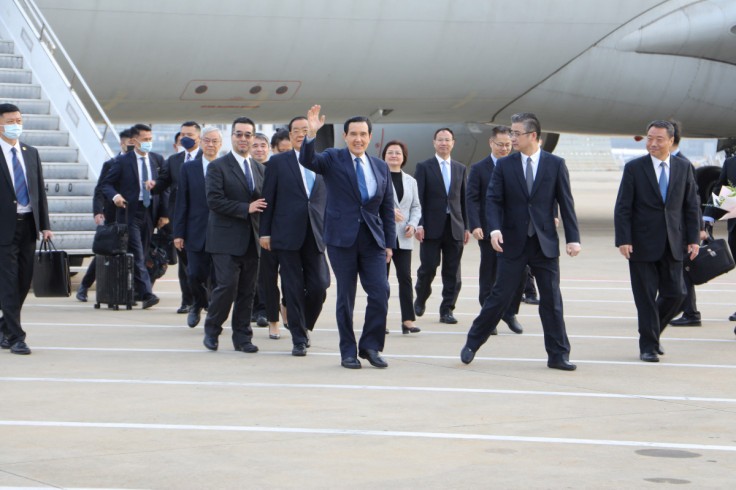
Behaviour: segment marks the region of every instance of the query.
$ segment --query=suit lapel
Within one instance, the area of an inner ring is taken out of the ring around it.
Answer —
[[[541,184],[540,183],[545,176],[548,171],[548,163],[547,158],[544,152],[542,152],[538,163],[536,176],[535,176],[530,197],[533,196]]]
[[[351,187],[353,191],[354,195],[359,203],[362,202],[362,199],[358,185],[357,178],[357,174],[355,170],[355,162],[353,161],[351,153],[347,149],[343,149],[344,160],[347,161],[347,166],[346,170]]]
[[[376,191],[374,197],[379,195],[379,190],[384,189],[386,184],[385,179],[389,176],[384,176],[379,170],[376,164],[371,156],[365,155],[368,157],[369,163],[371,167],[377,184]]]
[[[6,180],[8,184],[8,189],[14,193],[15,192],[13,182],[8,169],[8,165],[4,155],[4,151],[0,150],[0,163],[2,168],[0,171],[4,175]]]
[[[654,169],[654,163],[650,155],[644,162],[644,172],[653,189],[659,197],[662,200],[661,194],[656,176]]]
[[[250,196],[250,189],[244,174],[243,170],[234,156],[233,156],[231,152],[228,156],[228,163],[231,172],[241,184]]]
[[[435,175],[436,178],[438,178],[441,185],[442,190],[444,190],[446,196],[448,195],[445,186],[444,182],[444,178],[442,174],[441,166],[439,162],[436,157],[432,157],[432,164],[429,166]],[[452,185],[452,169],[450,175],[451,179],[450,186]]]
[[[681,173],[684,168],[683,166],[677,164],[675,158],[670,158],[670,174],[667,187],[667,196],[670,196],[674,186],[673,182],[684,182],[685,180]]]
[[[527,197],[529,194],[524,176],[524,173],[522,169],[521,158],[521,153],[517,152],[511,156],[512,160],[512,171],[516,177],[519,185]]]
[[[287,162],[287,166],[298,186],[305,198],[308,198],[304,184],[304,180],[303,180],[296,152],[292,151],[289,156]],[[316,176],[319,175],[315,173],[315,179],[313,187],[313,192],[317,182]]]

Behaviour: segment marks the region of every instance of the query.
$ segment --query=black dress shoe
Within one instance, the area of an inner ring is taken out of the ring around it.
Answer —
[[[10,349],[11,346],[10,345],[8,338],[3,334],[1,339],[0,340],[0,348],[5,349]]]
[[[736,321],[736,312],[728,317],[729,321]]]
[[[518,321],[515,314],[503,319],[503,320],[508,326],[511,331],[517,334],[523,334],[523,329],[521,325]]]
[[[495,326],[489,333],[489,335],[498,335],[497,329]]]
[[[402,334],[417,333],[421,332],[421,329],[417,327],[413,326],[414,327],[410,327],[402,323],[401,327],[402,329]]]
[[[554,369],[562,370],[567,371],[572,371],[576,370],[576,365],[569,362],[565,360],[561,360],[559,361],[548,361],[548,367]]]
[[[675,326],[701,326],[701,321],[700,317],[689,317],[684,315],[679,318],[670,321],[670,325]]]
[[[657,354],[652,352],[653,353],[641,353],[640,355],[640,359],[645,362],[659,362],[659,358]]]
[[[524,303],[532,305],[536,305],[540,304],[540,302],[537,296],[531,296],[533,295],[526,296],[526,295],[521,299]]]
[[[81,284],[80,283],[78,290],[76,294],[76,298],[80,301],[83,302],[87,302],[88,298],[87,294],[88,292],[88,288]]]
[[[142,303],[142,309],[147,309],[158,304],[160,300],[156,295],[152,294],[149,294],[143,298]]]
[[[193,307],[190,305],[183,304],[177,309],[176,313],[179,314],[189,313],[191,311]]]
[[[203,343],[206,348],[213,351],[217,351],[219,342],[217,337],[208,335],[205,335]]]
[[[446,312],[448,313],[440,314],[440,321],[441,323],[452,324],[457,324],[458,320],[453,316],[451,312]]]
[[[10,346],[10,352],[14,354],[27,355],[31,354],[31,350],[28,346],[24,341],[18,341]]]
[[[379,355],[378,351],[371,349],[363,349],[359,351],[359,357],[368,360],[371,365],[378,368],[384,368],[388,367],[387,362]]]
[[[354,357],[348,357],[341,360],[341,366],[350,369],[360,369],[361,367],[359,360]]]
[[[268,327],[269,325],[268,319],[267,319],[265,315],[258,315],[256,321],[257,326],[260,327]]]
[[[236,350],[246,353],[254,353],[258,352],[259,348],[250,342],[244,342],[237,347]]]
[[[475,351],[474,351],[469,347],[466,345],[462,348],[460,356],[461,360],[464,364],[470,364],[473,360],[475,355]]]
[[[416,315],[416,316],[420,317],[424,314],[426,306],[423,304],[419,304],[418,300],[415,300],[414,305],[414,311]]]
[[[191,329],[197,326],[201,319],[201,308],[197,307],[193,307],[188,312],[187,320],[187,324]]]
[[[306,356],[307,354],[307,348],[305,343],[298,343],[293,346],[292,353],[293,356]]]

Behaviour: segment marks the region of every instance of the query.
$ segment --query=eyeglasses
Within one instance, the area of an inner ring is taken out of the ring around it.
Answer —
[[[386,153],[386,155],[392,155],[403,156],[403,152],[399,150],[388,150]]]
[[[304,128],[306,129],[294,129],[290,131],[291,134],[298,135],[304,135],[308,134],[308,129]]]
[[[522,133],[518,131],[512,131],[509,133],[511,138],[517,138],[523,135],[526,135],[532,133],[530,132],[526,132]]]
[[[215,139],[203,138],[202,140],[203,144],[218,144],[222,141],[219,139]]]
[[[233,132],[232,135],[237,139],[243,138],[250,139],[254,137],[254,135],[253,133],[245,132],[247,133],[239,132]]]
[[[509,149],[513,146],[512,145],[511,143],[501,143],[493,142],[493,143],[496,147],[501,148]]]

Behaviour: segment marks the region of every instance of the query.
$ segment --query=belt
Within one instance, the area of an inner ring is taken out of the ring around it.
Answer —
[[[28,212],[29,213],[18,213],[16,214],[17,218],[17,221],[22,221],[32,216],[32,213]]]

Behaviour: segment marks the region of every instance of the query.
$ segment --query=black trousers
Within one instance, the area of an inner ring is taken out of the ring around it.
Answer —
[[[498,276],[505,280],[495,282],[490,296],[485,302],[479,315],[475,318],[467,337],[467,346],[475,352],[487,341],[491,333],[507,310],[519,285],[525,278],[525,269],[528,264],[537,279],[540,295],[540,303],[539,312],[544,334],[545,347],[549,361],[569,360],[570,344],[567,336],[563,314],[563,307],[559,284],[559,257],[548,258],[543,253],[536,235],[527,239],[521,255],[514,259],[508,259],[502,254],[498,256]],[[506,242],[505,247],[513,246]]]
[[[442,267],[441,271],[443,287],[442,292],[442,300],[439,311],[441,315],[453,311],[461,288],[461,268],[460,264],[463,251],[463,241],[453,239],[451,228],[451,221],[448,216],[442,238],[431,240],[425,239],[420,245],[420,266],[417,272],[417,281],[415,286],[417,302],[424,305],[431,294],[432,285],[438,265],[442,262]]]
[[[141,201],[137,207],[135,216],[130,220],[129,227],[129,231],[128,252],[133,254],[134,258],[134,279],[135,293],[137,298],[142,298],[148,294],[152,294],[152,285],[150,277],[145,264],[145,260],[148,254],[153,233],[153,224],[152,211],[151,207],[146,208]]]
[[[659,345],[659,340],[662,332],[679,310],[684,297],[682,283],[682,262],[675,260],[669,249],[669,245],[665,245],[665,254],[657,261],[649,262],[641,262],[629,261],[629,265],[632,289],[637,310],[639,335],[640,353],[655,353]]]
[[[407,250],[398,248],[398,242],[397,247],[393,249],[392,260],[395,265],[399,291],[399,297],[402,323],[406,321],[416,321],[413,305],[413,294],[411,272],[411,266],[412,250]],[[387,263],[387,274],[390,273],[391,264]]]
[[[695,317],[700,318],[701,314],[697,308],[697,303],[695,287],[686,271],[683,269],[682,273],[683,277],[682,281],[684,298],[681,307],[684,316],[689,317]]]
[[[198,309],[207,308],[209,304],[210,289],[215,287],[216,283],[216,278],[210,254],[204,251],[196,252],[190,250],[186,250],[187,258],[187,276],[189,283],[189,288],[192,295],[193,307]]]
[[[17,222],[14,236],[11,244],[0,246],[0,307],[4,316],[0,319],[0,330],[7,339],[11,345],[20,341],[25,341],[26,335],[21,326],[21,310],[30,288],[33,274],[33,261],[37,236],[34,219],[31,213],[21,215]]]
[[[81,282],[82,286],[88,289],[93,285],[96,279],[96,261],[94,255],[84,275]]]
[[[497,252],[493,249],[490,240],[479,240],[480,253],[481,257],[479,269],[479,302],[482,307],[487,299],[490,295],[494,284],[497,278],[498,259]],[[519,284],[517,289],[508,308],[501,319],[510,320],[514,315],[518,314],[522,296],[524,292],[526,281],[525,276]]]
[[[252,237],[245,255],[235,256],[227,254],[211,254],[217,280],[217,284],[212,293],[209,307],[204,326],[206,335],[219,336],[222,331],[222,325],[230,313],[232,306],[232,340],[235,348],[252,340],[251,315],[257,280],[258,260],[258,253]]]
[[[188,265],[188,257],[186,247],[182,250],[175,249],[178,259],[178,278],[182,296],[181,305],[194,305],[194,299],[187,273]]]
[[[279,262],[277,255],[268,250],[262,248],[260,257],[258,281],[258,292],[257,296],[262,303],[265,310],[267,320],[270,322],[278,322],[280,315],[280,292],[278,286],[278,278]]]

